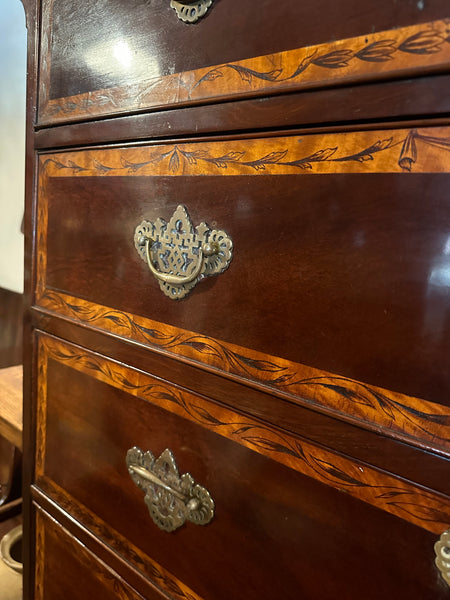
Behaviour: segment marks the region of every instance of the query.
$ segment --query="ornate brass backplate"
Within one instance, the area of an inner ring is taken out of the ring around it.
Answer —
[[[212,4],[212,0],[196,0],[192,1],[186,0],[171,0],[170,6],[175,10],[180,20],[181,20],[187,23],[194,23],[204,16]]]
[[[438,542],[434,545],[436,556],[435,562],[440,571],[442,576],[448,585],[450,586],[450,529],[444,532],[441,536]]]
[[[223,230],[212,230],[203,222],[194,228],[186,209],[179,205],[168,223],[159,217],[155,222],[142,221],[135,231],[134,242],[139,255],[148,265],[150,270],[158,280],[161,289],[169,298],[180,299],[187,295],[197,283],[206,277],[222,273],[228,266],[232,257],[232,241]]]
[[[214,515],[214,503],[208,491],[203,487],[195,483],[191,475],[187,473],[180,476],[171,450],[166,449],[157,460],[150,451],[144,452],[138,448],[134,447],[127,452],[126,462],[130,475],[134,482],[145,494],[145,500],[151,516],[156,525],[162,529],[169,532],[177,529],[187,521],[202,525],[209,523]]]

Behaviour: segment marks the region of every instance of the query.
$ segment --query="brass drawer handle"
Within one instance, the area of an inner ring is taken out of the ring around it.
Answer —
[[[444,532],[441,536],[438,542],[434,545],[436,556],[435,562],[443,578],[450,587],[450,529]]]
[[[139,255],[147,264],[152,274],[158,279],[161,289],[169,298],[180,299],[185,296],[205,277],[222,273],[228,266],[232,258],[232,242],[228,235],[222,230],[211,230],[204,222],[194,228],[186,209],[180,204],[167,224],[161,217],[154,222],[142,221],[135,231],[134,238],[135,246]]]
[[[179,19],[187,23],[194,23],[204,16],[212,4],[212,0],[171,0],[170,5],[176,12]]]
[[[130,476],[139,489],[145,492],[145,501],[153,520],[158,527],[168,532],[173,531],[182,526],[187,520],[196,524],[205,525],[211,521],[214,515],[214,503],[208,491],[203,487],[195,483],[191,475],[187,473],[180,476],[171,450],[166,449],[157,460],[150,451],[144,452],[135,446],[127,452],[126,462]]]
[[[168,274],[161,272],[153,265],[153,261],[150,254],[151,250],[155,244],[155,241],[150,238],[143,236],[140,241],[141,245],[145,245],[146,254],[148,266],[155,277],[161,281],[174,285],[181,285],[193,282],[199,275],[202,269],[203,263],[203,257],[211,256],[219,253],[219,246],[217,243],[209,244],[203,244],[198,250],[198,254],[197,263],[194,270],[190,274],[185,276]]]

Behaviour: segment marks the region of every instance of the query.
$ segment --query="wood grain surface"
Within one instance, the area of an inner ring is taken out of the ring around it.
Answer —
[[[448,0],[329,0],[275,1],[214,0],[206,16],[193,26],[180,22],[168,0],[23,0],[28,28],[24,422],[24,597],[35,600],[116,599],[180,600],[343,599],[445,600],[449,591],[435,563],[434,544],[450,525],[450,339],[449,298],[450,36]],[[204,278],[185,299],[175,302],[164,295],[134,245],[135,228],[143,220],[168,222],[179,204],[185,206],[195,227],[203,222],[226,231],[233,241],[233,260],[221,276]],[[130,477],[124,457],[135,445],[158,456],[170,447],[180,473],[188,473],[210,492],[215,504],[214,518],[206,527],[188,523],[169,535],[153,523],[142,492]]]
[[[379,567],[380,550],[383,545],[386,564],[395,561],[395,575],[391,569],[383,569],[383,587],[398,598],[441,597],[445,591],[436,578],[431,547],[438,534],[448,527],[449,499],[327,450],[229,410],[206,399],[78,347],[41,336],[37,471],[36,486],[100,539],[171,594],[180,599],[194,589],[193,597],[229,598],[230,589],[220,583],[227,580],[239,582],[233,589],[233,598],[259,598],[261,586],[274,593],[281,576],[288,598],[293,598],[299,585],[304,586],[306,598],[315,598],[324,535],[329,548],[340,548],[327,559],[327,571],[333,574],[333,584],[343,596],[363,589]],[[141,493],[129,478],[125,462],[126,450],[134,445],[158,454],[167,446],[174,452],[180,472],[187,472],[208,489],[217,505],[213,521],[203,528],[190,524],[169,535],[152,524]],[[402,550],[405,544],[423,557],[422,568],[411,577],[409,563]],[[375,531],[390,531],[391,544]],[[308,565],[307,576],[301,566]]]
[[[132,39],[131,32],[116,35],[101,7],[82,8],[85,15],[91,13],[91,21],[100,20],[101,25],[87,38],[84,47],[72,35],[70,27],[77,14],[76,8],[66,9],[54,0],[47,0],[44,4],[44,25],[41,50],[40,124],[71,121],[127,111],[244,97],[373,80],[416,75],[448,69],[450,53],[446,20],[419,23],[385,32],[360,31],[364,24],[362,20],[356,26],[363,35],[336,41],[292,48],[288,26],[283,29],[287,36],[279,36],[275,23],[264,33],[258,32],[267,49],[272,44],[274,51],[262,56],[252,56],[248,43],[258,22],[251,8],[241,4],[237,10],[244,13],[242,22],[248,31],[239,39],[233,31],[236,43],[221,50],[216,36],[208,54],[202,52],[200,39],[207,44],[213,33],[211,27],[222,7],[218,6],[196,28],[197,41],[192,39],[192,30],[180,28],[176,20],[169,25],[162,7],[154,18],[163,17],[167,36],[176,35],[179,45],[185,43],[187,51],[181,55],[164,47],[167,41],[147,38],[144,29]],[[294,19],[308,8],[289,4],[284,18]],[[131,6],[127,21],[131,24],[143,6]],[[230,61],[214,65],[213,53],[223,60],[228,56]],[[344,12],[355,8],[350,1],[339,7]],[[201,67],[187,71],[186,67],[193,60]],[[58,40],[70,35],[70,43],[58,45]],[[437,2],[434,11],[446,15]],[[221,23],[222,39],[228,38]],[[266,14],[264,29],[271,22]],[[316,32],[316,39],[328,34]],[[80,31],[80,37],[89,35],[87,31]],[[75,76],[77,89],[82,93],[74,93]],[[137,21],[134,26],[138,29],[143,25]],[[297,34],[297,39],[302,39],[301,30]],[[255,42],[251,48],[254,53],[257,47]],[[118,60],[104,60],[112,56]],[[149,56],[149,46],[154,51]]]
[[[36,536],[37,558],[35,568],[36,574],[34,596],[36,600],[58,600],[63,596],[69,600],[82,597],[103,600],[113,597],[122,600],[144,600],[144,597],[131,588],[124,580],[107,565],[93,554],[90,550],[72,535],[53,518],[41,509],[36,509]],[[149,587],[146,596],[146,600],[162,600],[166,596]]]
[[[281,397],[275,390],[254,385],[250,387],[244,380],[236,380],[219,371],[210,369],[201,364],[176,358],[162,351],[155,351],[147,346],[131,342],[125,342],[120,337],[106,335],[100,331],[75,321],[39,309],[33,311],[33,325],[36,330],[44,330],[50,335],[86,348],[95,348],[96,352],[110,358],[117,363],[130,365],[157,378],[167,380],[170,376],[170,383],[212,400],[258,421],[264,421],[320,446],[330,448],[340,454],[346,455],[408,480],[450,496],[450,482],[447,476],[449,460],[444,454],[433,452],[424,452],[420,446],[408,444],[391,436],[385,436],[379,426],[361,428],[358,421],[343,420],[339,414],[327,410],[323,407],[303,405],[290,398]]]
[[[395,130],[189,144],[115,148],[41,155],[39,204],[37,305],[47,310],[145,344],[180,358],[193,360],[285,395],[380,427],[403,439],[447,452],[449,447],[447,398],[450,387],[445,314],[445,268],[448,221],[445,192],[449,153],[448,127],[416,130]],[[132,241],[135,227],[143,219],[170,218],[173,204],[183,200],[197,212],[196,223],[204,219],[225,229],[234,241],[236,256],[227,272],[197,290],[179,304],[165,298],[158,289],[136,286],[146,275],[146,267],[138,257]],[[441,176],[431,178],[420,171],[441,171]],[[216,200],[211,203],[211,185],[216,185]]]
[[[390,81],[322,90],[311,90],[267,97],[186,107],[182,110],[176,108],[166,108],[149,112],[115,117],[113,121],[104,119],[66,124],[62,123],[38,129],[34,138],[37,149],[60,148],[134,140],[173,139],[180,136],[188,137],[192,136],[193,123],[196,137],[211,133],[221,136],[225,135],[257,136],[257,130],[264,130],[265,134],[275,137],[280,135],[280,128],[286,135],[286,130],[301,134],[310,133],[313,126],[316,132],[328,133],[342,128],[347,131],[360,129],[363,121],[366,127],[381,130],[392,125],[392,119],[399,119],[403,128],[407,126],[418,127],[431,124],[448,123],[443,116],[450,113],[450,100],[447,90],[450,85],[450,76],[445,74]]]
[[[99,150],[88,150],[41,156],[40,163],[41,177],[57,177],[178,176],[210,176],[316,174],[357,173],[445,173],[449,171],[450,127],[425,127],[418,130],[399,129],[379,131],[356,131],[349,133],[323,134],[214,142],[198,142],[155,146],[114,148]]]
[[[18,448],[22,450],[22,413],[23,395],[22,391],[23,381],[23,370],[22,365],[0,369],[0,435]]]
[[[47,448],[48,443],[57,450],[59,432],[52,427],[47,440],[48,421],[64,423],[70,418],[63,412],[73,410],[70,406],[76,401],[67,397],[67,408],[48,405],[48,380],[48,360],[52,359],[77,371],[133,396],[144,399],[153,405],[184,418],[249,449],[272,459],[315,479],[434,532],[442,532],[450,523],[450,501],[442,495],[433,494],[375,469],[321,448],[260,422],[245,417],[205,399],[132,369],[68,344],[64,344],[47,336],[40,336],[40,380],[38,429],[40,433],[37,446],[36,473],[38,479],[48,477],[47,466],[53,459],[54,452]],[[99,437],[103,427],[100,414],[84,419],[96,424]],[[126,416],[118,416],[118,405],[115,409],[117,416],[111,412],[110,420],[114,421],[113,428],[118,429],[120,421]],[[57,467],[60,488],[68,489],[63,472]],[[89,435],[88,431],[83,433],[79,423],[69,429],[74,429],[80,439]],[[142,418],[142,423],[152,423],[151,409],[148,404],[148,414]],[[123,402],[133,416],[131,399]],[[76,376],[64,370],[68,379]],[[93,441],[87,441],[87,447],[91,447]],[[122,448],[124,456],[128,448]]]

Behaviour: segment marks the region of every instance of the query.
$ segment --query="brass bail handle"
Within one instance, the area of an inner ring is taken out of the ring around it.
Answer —
[[[142,467],[130,465],[129,468],[130,473],[134,473],[136,474],[145,480],[150,482],[158,486],[167,491],[176,498],[182,501],[186,506],[190,510],[197,510],[199,507],[199,503],[198,499],[193,498],[188,496],[188,497],[179,492],[168,485],[161,479],[157,477],[150,471]]]
[[[135,446],[127,452],[126,462],[129,474],[134,482],[145,494],[144,499],[152,519],[159,528],[169,532],[176,530],[187,521],[201,525],[206,525],[211,521],[214,515],[214,503],[208,491],[203,487],[195,483],[191,475],[187,473],[180,476],[172,453],[168,448],[156,459],[150,451],[144,452]]]
[[[194,270],[189,274],[185,276],[164,273],[158,270],[154,265],[151,253],[155,244],[155,241],[148,237],[142,236],[139,241],[140,245],[145,247],[148,266],[153,275],[160,281],[173,285],[181,285],[190,283],[197,279],[202,270],[204,257],[209,257],[219,253],[220,249],[218,243],[205,243],[199,248],[197,264]]]
[[[218,229],[212,229],[204,222],[194,226],[186,209],[183,205],[179,205],[168,222],[160,217],[154,221],[143,220],[136,228],[134,235],[134,244],[139,256],[147,265],[150,271],[158,281],[160,288],[165,295],[174,300],[180,300],[190,293],[197,284],[207,277],[220,274],[228,268],[232,258],[233,242],[225,231]]]

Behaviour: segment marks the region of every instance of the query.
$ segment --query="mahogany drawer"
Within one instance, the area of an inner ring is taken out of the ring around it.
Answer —
[[[428,1],[421,6],[413,3],[395,3],[390,0],[366,2],[363,8],[356,0],[342,0],[338,6],[322,0],[280,3],[275,0],[266,1],[262,6],[238,0],[213,1],[206,15],[194,25],[180,21],[168,1],[162,2],[141,0],[98,2],[80,1],[70,7],[61,0],[43,0],[42,5],[42,25],[38,124],[46,125],[158,108],[273,94],[300,89],[416,75],[444,69],[449,56],[445,20],[449,16],[446,0]],[[179,4],[189,4],[189,13],[205,1],[187,3],[182,0]],[[121,27],[115,25],[120,17]]]
[[[36,470],[36,486],[171,597],[210,600],[259,598],[263,588],[270,598],[283,586],[283,598],[316,598],[318,581],[323,586],[322,597],[365,598],[378,600],[380,588],[391,598],[444,598],[449,593],[434,563],[433,545],[450,524],[450,499],[315,445],[156,378],[66,342],[41,334],[38,338],[39,373]],[[189,471],[196,483],[207,488],[215,505],[213,519],[206,526],[188,522],[171,532],[163,531],[151,520],[142,491],[133,483],[126,465],[127,451],[136,446],[158,457],[168,447],[173,453],[180,475]],[[412,552],[421,568],[411,571],[409,557]],[[329,577],[320,578],[325,568]]]
[[[40,155],[36,304],[41,309],[149,346],[154,350],[215,369],[253,385],[269,388],[274,394],[302,402],[417,444],[449,453],[450,334],[448,312],[448,240],[449,222],[448,127],[423,128],[330,134],[83,150]],[[180,301],[165,295],[135,246],[135,231],[143,219],[155,224],[160,218],[169,223],[178,205],[184,205],[194,228],[205,222],[213,229],[225,230],[233,244],[233,257],[226,271],[200,282]]]
[[[94,598],[98,600],[106,600],[115,597],[130,600],[144,600],[144,597],[137,592],[112,569],[97,557],[82,543],[46,512],[36,506],[35,513],[36,550],[34,599],[39,600],[58,600],[62,597],[72,600],[78,600],[82,598]],[[148,589],[145,596],[145,600],[162,600],[166,597],[153,590]]]
[[[450,76],[449,0],[246,1],[236,0],[23,0],[28,30],[26,281],[24,409],[24,595],[31,600],[85,599],[171,600],[335,600],[442,600],[448,597],[450,580],[450,494],[447,473],[450,456],[450,131],[445,83]]]

